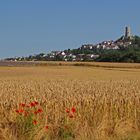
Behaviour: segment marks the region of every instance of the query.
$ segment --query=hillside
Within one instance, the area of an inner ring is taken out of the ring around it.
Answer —
[[[139,63],[140,61],[140,37],[138,36],[131,36],[126,38],[125,36],[121,36],[120,38],[115,41],[111,40],[102,42],[94,45],[92,44],[85,44],[80,47],[76,49],[69,49],[62,51],[53,51],[50,53],[42,53],[35,55],[31,55],[27,57],[20,57],[8,58],[5,60],[16,61],[84,61],[107,62],[132,62]]]

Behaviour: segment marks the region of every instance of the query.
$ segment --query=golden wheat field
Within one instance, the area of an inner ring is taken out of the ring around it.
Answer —
[[[9,67],[0,67],[0,140],[139,140],[140,138],[140,69],[133,68],[133,63],[131,68],[123,68],[121,63],[121,68],[94,67],[78,66],[53,66]]]

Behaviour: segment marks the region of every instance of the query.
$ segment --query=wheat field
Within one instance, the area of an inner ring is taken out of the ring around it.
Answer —
[[[52,66],[10,67],[0,67],[0,140],[134,140],[140,140],[140,69],[130,68],[123,68],[121,63],[121,68],[93,67],[71,66]]]

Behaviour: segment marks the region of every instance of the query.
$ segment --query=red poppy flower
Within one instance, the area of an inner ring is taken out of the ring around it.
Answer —
[[[43,110],[42,109],[38,109],[38,110],[33,113],[36,114],[43,112]]]
[[[37,110],[36,112],[35,110],[34,114],[38,114]]]
[[[33,124],[36,125],[38,123],[37,120],[33,120]]]
[[[25,103],[21,103],[20,105],[21,107],[25,107],[26,106]]]
[[[74,118],[74,115],[70,114],[69,117],[70,118]]]
[[[15,111],[18,113],[24,113],[26,111],[22,109],[20,109]]]
[[[38,109],[37,112],[40,113],[44,111],[42,109]]]
[[[73,106],[71,110],[74,114],[76,111],[76,110]]]
[[[30,104],[31,107],[34,107],[35,105],[34,101],[33,103],[32,101]]]
[[[19,110],[14,110],[17,112],[15,113],[20,113]]]
[[[49,127],[47,124],[45,127],[46,131]]]
[[[36,105],[40,104],[36,101],[33,103]]]
[[[70,111],[67,107],[66,109],[66,113],[69,113]]]
[[[21,113],[25,112],[22,108],[21,110],[20,108],[19,113]]]

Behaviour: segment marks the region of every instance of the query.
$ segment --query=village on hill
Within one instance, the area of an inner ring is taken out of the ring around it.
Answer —
[[[62,51],[53,51],[49,53],[42,53],[35,55],[31,55],[27,57],[20,57],[8,58],[5,60],[16,61],[98,61],[121,62],[140,62],[140,37],[132,35],[130,27],[125,27],[125,30],[124,35],[115,41],[111,40],[104,41],[100,43],[96,44],[84,44],[80,47],[76,49],[69,49]]]

